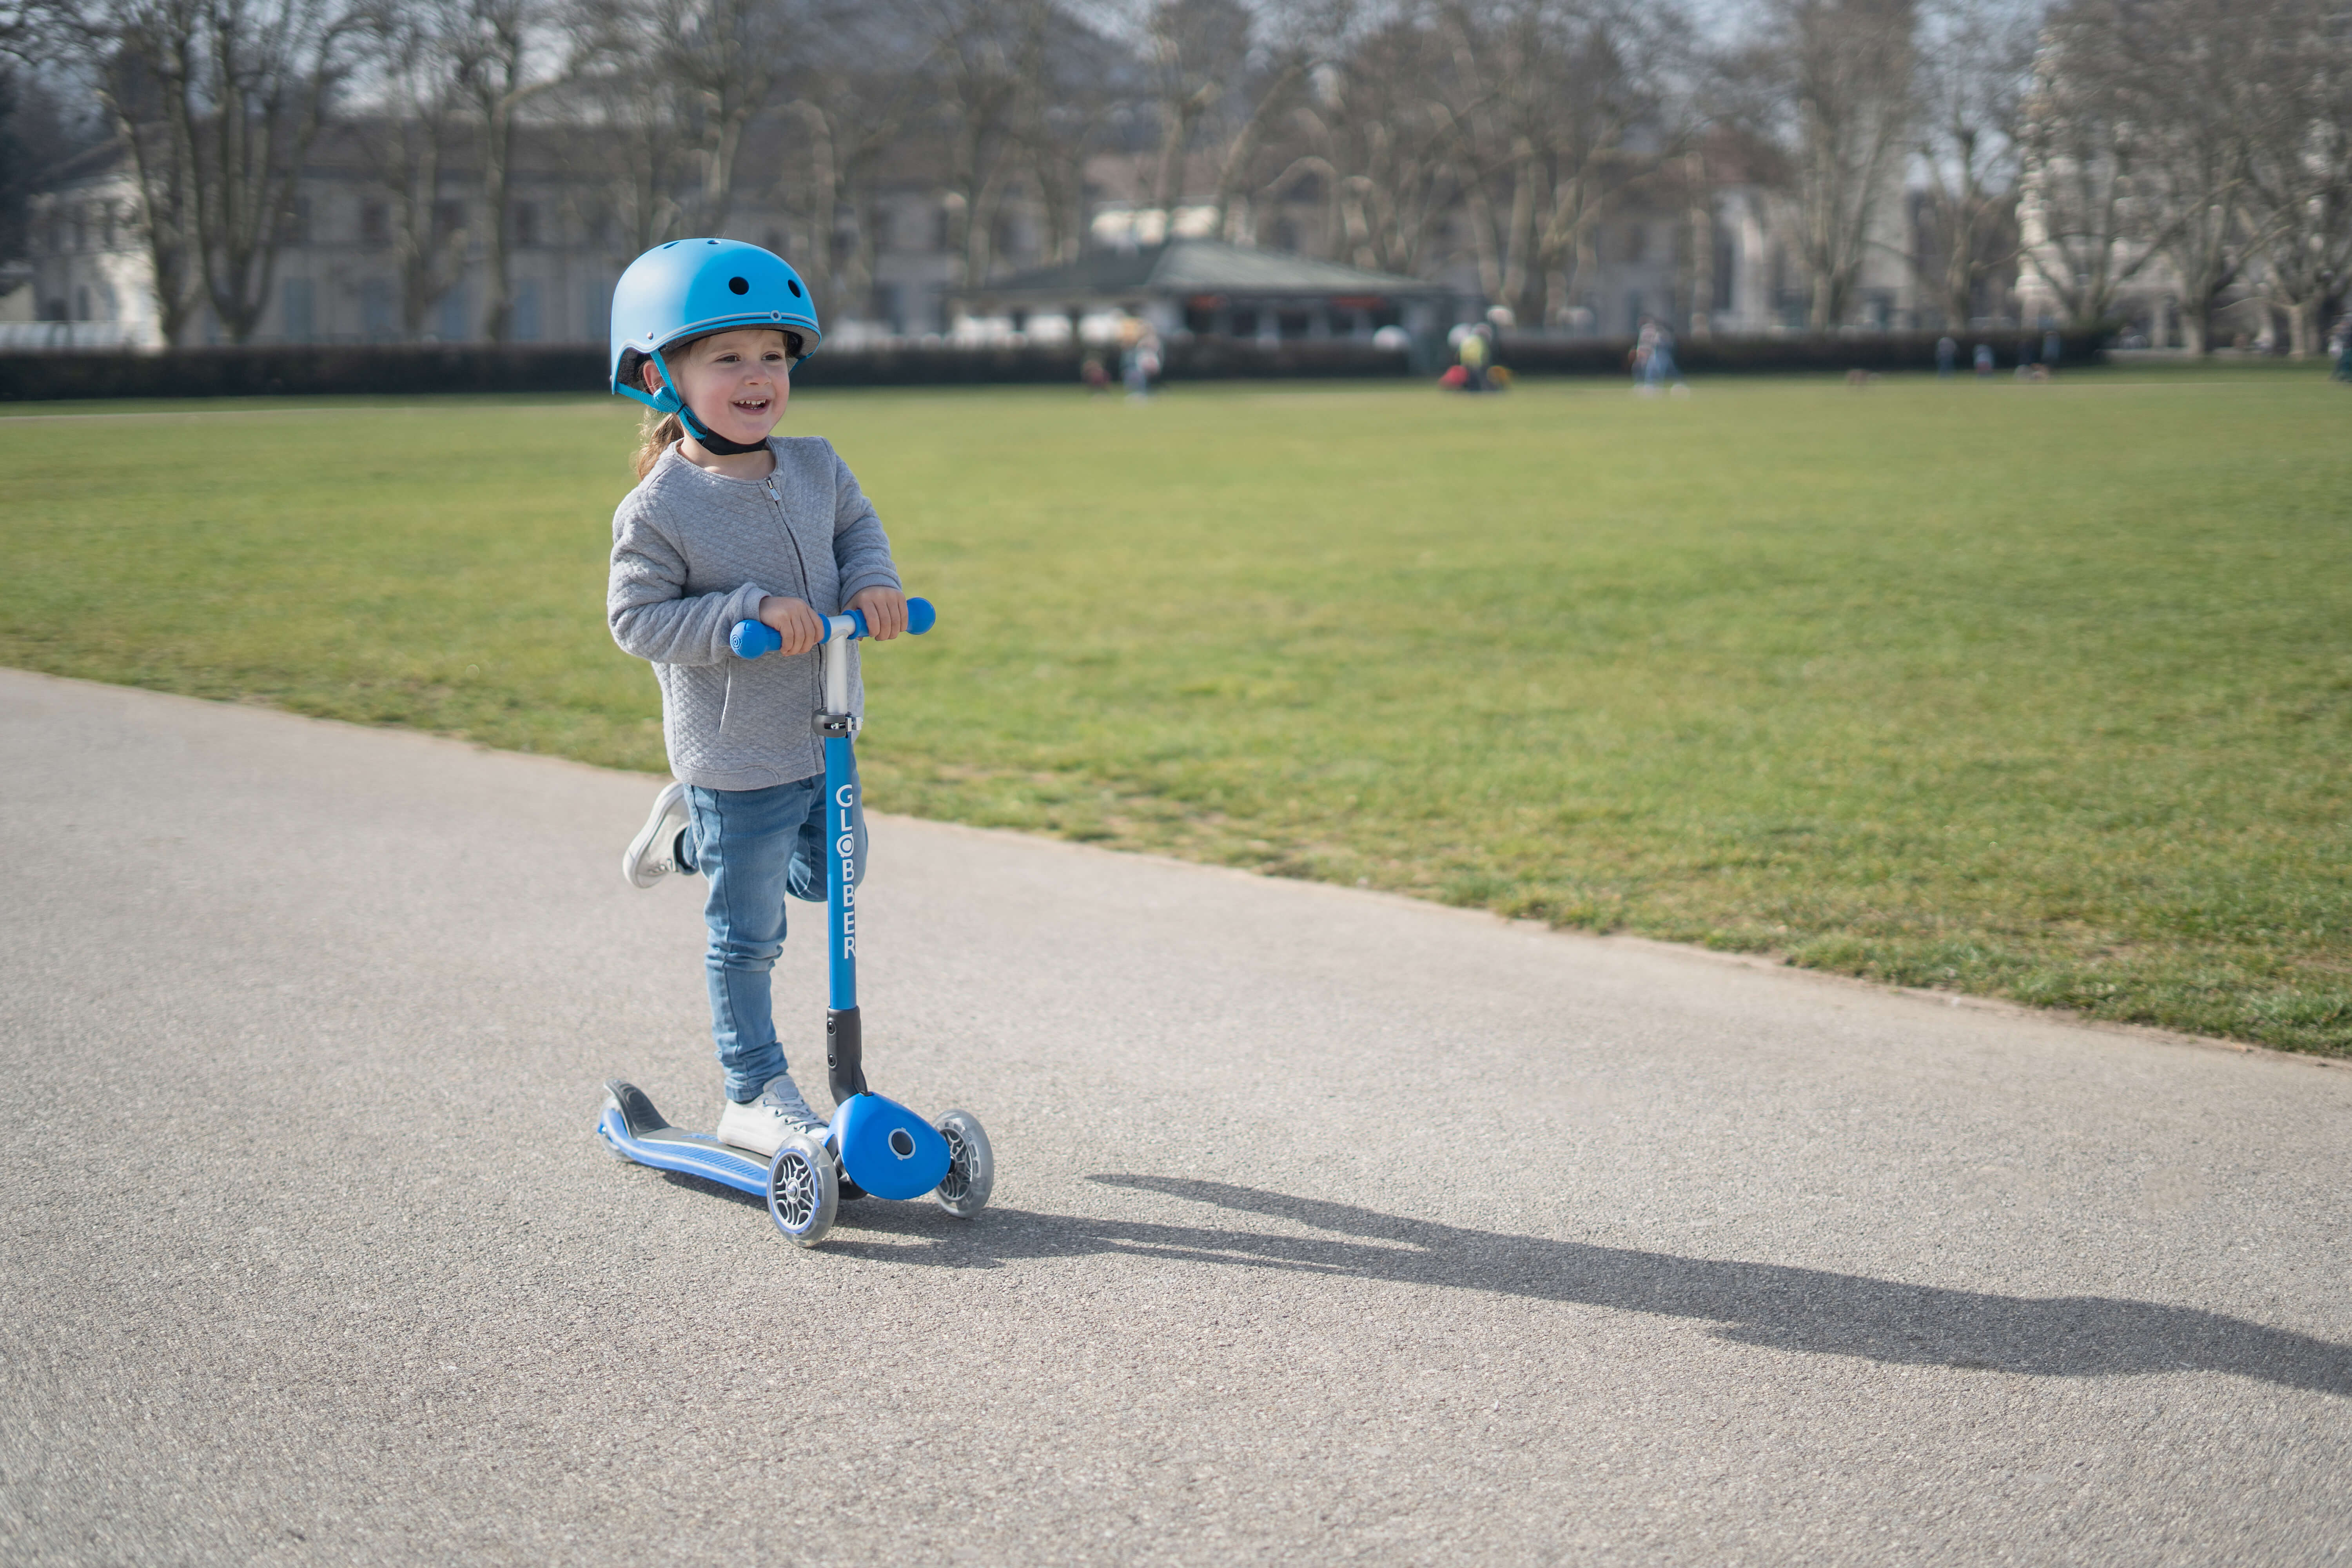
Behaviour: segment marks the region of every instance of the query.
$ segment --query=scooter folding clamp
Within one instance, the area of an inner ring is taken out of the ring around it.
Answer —
[[[850,737],[862,730],[862,720],[856,715],[842,713],[827,713],[820,711],[814,718],[814,728],[818,734],[830,737]]]

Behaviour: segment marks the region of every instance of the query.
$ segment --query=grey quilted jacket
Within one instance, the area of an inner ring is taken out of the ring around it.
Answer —
[[[885,530],[846,465],[822,437],[770,438],[777,468],[765,481],[738,480],[699,469],[672,447],[615,510],[608,589],[607,621],[621,649],[653,663],[663,697],[665,739],[673,773],[686,784],[723,790],[761,789],[822,773],[822,753],[812,723],[820,700],[818,654],[743,660],[731,654],[728,639],[736,622],[756,618],[760,600],[770,595],[800,597],[824,615],[839,614],[850,597],[870,585],[898,586]],[[862,713],[864,699],[852,652],[853,708]]]

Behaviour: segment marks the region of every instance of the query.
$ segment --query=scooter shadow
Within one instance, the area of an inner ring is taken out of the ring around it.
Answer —
[[[1234,1214],[1266,1216],[1322,1234],[1281,1234],[1215,1221],[1188,1225],[993,1208],[968,1224],[924,1205],[863,1203],[848,1206],[824,1250],[879,1262],[956,1268],[989,1268],[1034,1260],[1110,1254],[1220,1268],[1299,1273],[1514,1296],[1706,1322],[1716,1338],[1756,1346],[1881,1362],[2060,1377],[2109,1377],[2178,1372],[2220,1372],[2300,1390],[2352,1398],[2352,1346],[2193,1308],[2105,1297],[2030,1297],[1916,1285],[1816,1268],[1698,1258],[1469,1229],[1223,1183],[1121,1173],[1088,1178],[1100,1185],[1160,1194]]]

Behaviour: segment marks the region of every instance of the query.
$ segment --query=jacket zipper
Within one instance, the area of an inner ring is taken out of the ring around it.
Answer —
[[[761,488],[774,507],[780,528],[793,550],[801,574],[803,595],[814,610],[813,584],[809,575],[804,554],[791,530],[772,473],[761,480]]]

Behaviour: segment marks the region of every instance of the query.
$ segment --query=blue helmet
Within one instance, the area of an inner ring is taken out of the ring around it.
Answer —
[[[714,238],[677,239],[646,252],[631,264],[616,284],[611,307],[610,389],[667,415],[676,415],[698,439],[709,436],[679,399],[662,353],[682,342],[733,329],[761,328],[782,331],[800,339],[794,363],[814,353],[822,335],[806,285],[788,263],[766,249],[740,241]],[[657,394],[644,391],[640,365],[648,358],[660,369],[664,384]]]

